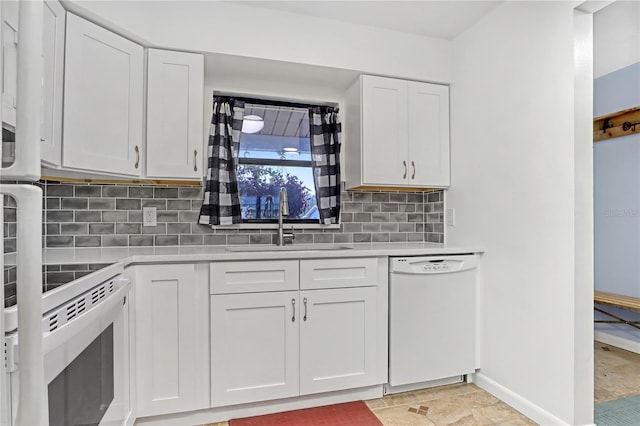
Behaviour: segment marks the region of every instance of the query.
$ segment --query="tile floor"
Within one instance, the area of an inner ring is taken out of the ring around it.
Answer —
[[[455,384],[417,391],[393,395],[365,402],[384,425],[393,426],[486,425],[534,425],[536,424],[509,406],[473,384]]]
[[[498,425],[508,426],[535,425],[535,423],[514,409],[473,384],[462,383],[388,396],[383,398],[366,401],[367,405],[385,426]],[[594,342],[595,387],[594,391],[595,403],[626,397],[640,393],[640,355],[598,342]],[[229,426],[226,421],[205,426]]]
[[[594,363],[595,367],[594,386],[594,398],[596,404],[607,401],[640,394],[640,355],[602,343],[596,341],[594,344]]]
[[[458,425],[500,425],[509,426],[532,425],[536,424],[509,406],[473,384],[465,384],[461,383],[387,396],[383,398],[366,401],[367,405],[385,426],[423,426]],[[228,422],[220,422],[205,426],[228,426]]]

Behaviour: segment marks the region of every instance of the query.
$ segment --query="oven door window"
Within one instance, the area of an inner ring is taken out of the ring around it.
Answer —
[[[62,371],[48,385],[49,424],[53,426],[62,425],[99,425],[114,398],[114,328],[112,323]]]

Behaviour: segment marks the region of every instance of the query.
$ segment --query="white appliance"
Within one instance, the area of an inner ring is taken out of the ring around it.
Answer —
[[[476,371],[476,271],[478,260],[477,255],[453,255],[449,256],[434,256],[390,258],[389,271],[390,280],[389,303],[389,384],[385,386],[385,393],[394,393],[462,381],[466,375]]]
[[[17,76],[15,116],[15,145],[12,164],[0,168],[0,209],[5,196],[13,197],[16,207],[16,254],[0,253],[0,267],[4,273],[5,260],[16,267],[16,287],[17,305],[6,308],[0,318],[0,348],[4,348],[3,360],[0,364],[0,425],[61,425],[84,424],[121,425],[132,420],[129,399],[128,305],[127,300],[130,284],[122,275],[122,264],[111,265],[42,295],[42,190],[35,184],[40,178],[42,72],[43,2],[38,0],[18,2],[18,37],[12,36],[13,43],[17,43],[17,71],[8,74]],[[4,274],[0,274],[0,300],[5,301]],[[0,20],[3,24],[0,40],[6,35],[0,7]],[[0,238],[4,237],[2,219],[0,215]],[[7,159],[10,155],[3,156],[0,143],[0,158]],[[0,63],[5,83],[4,64]]]
[[[127,296],[130,290],[130,281],[122,276],[123,266],[117,263],[84,276],[44,294],[42,300],[40,335],[43,345],[44,384],[40,392],[43,396],[41,411],[43,420],[37,424],[66,425],[122,425],[127,421],[130,413],[129,397],[128,324],[128,311]],[[7,375],[12,396],[19,394],[21,376],[25,370],[16,360],[21,348],[22,330],[16,318],[20,308],[13,307],[5,308],[5,350]],[[12,413],[16,413],[18,399],[13,397],[10,408]]]
[[[15,155],[13,164],[0,170],[0,194],[12,196],[17,204],[16,213],[20,220],[17,225],[16,236],[19,249],[16,254],[17,273],[20,277],[20,282],[17,286],[18,308],[17,318],[20,329],[20,349],[16,361],[20,366],[19,393],[12,396],[4,362],[0,363],[0,423],[9,425],[13,416],[17,425],[43,424],[44,379],[42,325],[41,233],[42,225],[42,193],[39,187],[27,184],[6,184],[18,181],[34,182],[40,178],[40,109],[42,90],[42,25],[43,5],[41,1],[19,2],[18,25],[20,32],[17,57],[17,73],[15,141]],[[5,315],[0,315],[0,342],[4,348]],[[10,402],[12,398],[17,400],[17,411],[12,415]],[[4,272],[4,250],[1,251],[0,262]],[[0,295],[4,302],[4,281],[0,287]],[[5,36],[4,27],[4,18],[0,16],[3,27],[1,38]]]

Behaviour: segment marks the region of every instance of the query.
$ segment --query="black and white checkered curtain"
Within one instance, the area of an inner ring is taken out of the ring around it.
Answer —
[[[341,124],[338,117],[338,110],[331,107],[311,107],[309,111],[309,115],[312,161],[317,203],[321,223],[326,224],[338,223],[340,212],[340,186],[341,182],[339,157],[340,151],[339,133],[341,132]]]
[[[242,222],[236,170],[244,109],[244,103],[230,98],[214,97],[214,106],[208,145],[208,163],[207,178],[205,183],[204,200],[200,212],[199,223],[207,225],[229,225]]]

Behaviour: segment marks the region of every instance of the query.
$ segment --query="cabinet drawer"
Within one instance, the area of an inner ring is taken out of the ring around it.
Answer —
[[[377,285],[377,258],[348,258],[346,259],[322,259],[300,260],[300,289],[317,289],[350,287],[373,286]]]
[[[210,267],[211,275],[210,288],[212,294],[244,293],[252,292],[298,290],[299,269],[297,260],[280,260],[273,261],[213,262]]]

